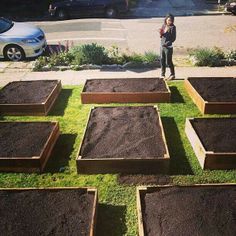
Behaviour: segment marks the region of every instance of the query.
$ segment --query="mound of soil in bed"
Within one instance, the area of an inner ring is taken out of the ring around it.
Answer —
[[[83,144],[81,150],[81,156],[87,158],[150,158],[163,157],[166,152],[161,132],[161,129],[158,123],[158,115],[155,108],[145,106],[147,107],[119,107],[107,108],[103,107],[95,108],[91,113],[90,120],[89,120]]]
[[[39,122],[35,123],[35,122],[30,123],[10,122],[0,122],[0,157],[26,157],[39,156],[54,127],[55,124],[48,122]]]
[[[15,104],[34,103],[41,103],[45,102],[48,97],[56,85],[57,85],[58,81],[54,80],[55,81],[47,81],[42,80],[38,81],[25,81],[13,82],[8,84],[1,90],[0,91],[0,104]]]
[[[205,101],[214,102],[236,102],[236,78],[190,78],[189,80],[192,85]]]
[[[85,193],[81,191],[75,190],[33,191],[21,191],[17,192],[7,191],[0,191],[0,210],[1,214],[0,229],[1,235],[15,235],[24,236],[28,235],[41,236],[55,235],[72,236],[88,236],[91,220],[94,197],[90,194]]]
[[[147,92],[168,91],[164,82],[163,79],[157,78],[136,78],[134,79],[106,79],[88,80],[85,85],[83,93],[84,92]]]
[[[199,137],[202,143],[206,150],[206,151],[223,152],[236,152],[236,118],[222,118],[216,119],[218,118],[206,119],[200,118],[198,119],[194,118],[196,119],[190,121],[195,131]]]
[[[228,188],[224,187],[187,187],[189,188],[171,187],[173,188],[160,189],[157,191],[150,193],[146,193],[142,202],[143,216],[146,236],[157,236],[161,235],[170,236],[177,235],[175,236],[190,235],[194,236],[196,235],[207,236],[211,235],[218,236],[224,235],[230,236],[235,235],[236,229],[236,206],[235,202],[236,196],[236,188],[232,187]]]

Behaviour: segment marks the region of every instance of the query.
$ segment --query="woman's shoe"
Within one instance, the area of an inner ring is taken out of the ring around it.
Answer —
[[[161,75],[160,77],[161,79],[165,79],[165,75]]]
[[[171,75],[165,80],[170,81],[175,79],[175,75]]]

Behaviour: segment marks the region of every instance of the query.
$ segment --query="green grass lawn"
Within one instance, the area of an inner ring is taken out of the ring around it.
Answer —
[[[99,196],[99,209],[97,225],[97,235],[108,236],[137,235],[136,194],[136,186],[131,186],[119,185],[117,181],[117,175],[81,175],[77,174],[75,160],[85,127],[90,109],[93,105],[82,105],[80,99],[80,93],[83,86],[65,86],[60,95],[52,112],[46,117],[14,117],[6,116],[0,117],[0,120],[14,121],[15,120],[42,121],[46,120],[51,121],[55,120],[60,122],[61,135],[56,145],[51,158],[43,174],[0,173],[0,188],[33,187],[47,187],[55,186],[59,187],[70,186],[81,186],[85,187],[90,186],[98,188]],[[169,83],[173,98],[171,103],[167,104],[159,104],[161,115],[171,159],[170,173],[172,183],[181,185],[197,183],[215,183],[236,182],[236,171],[203,171],[200,167],[184,131],[185,121],[186,117],[200,117],[202,116],[185,91],[183,87],[183,82],[171,82]]]

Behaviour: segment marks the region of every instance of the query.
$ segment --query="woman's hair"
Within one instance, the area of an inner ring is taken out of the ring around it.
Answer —
[[[165,25],[168,18],[170,18],[173,23],[174,21],[174,15],[170,14],[167,14],[164,20]]]

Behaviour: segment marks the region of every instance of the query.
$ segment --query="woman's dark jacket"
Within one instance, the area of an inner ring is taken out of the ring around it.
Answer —
[[[169,25],[169,30],[162,35],[161,40],[161,46],[164,47],[172,47],[172,43],[176,40],[176,27],[175,25],[171,25],[170,27]],[[163,31],[165,29],[165,25],[163,25],[162,27]]]

